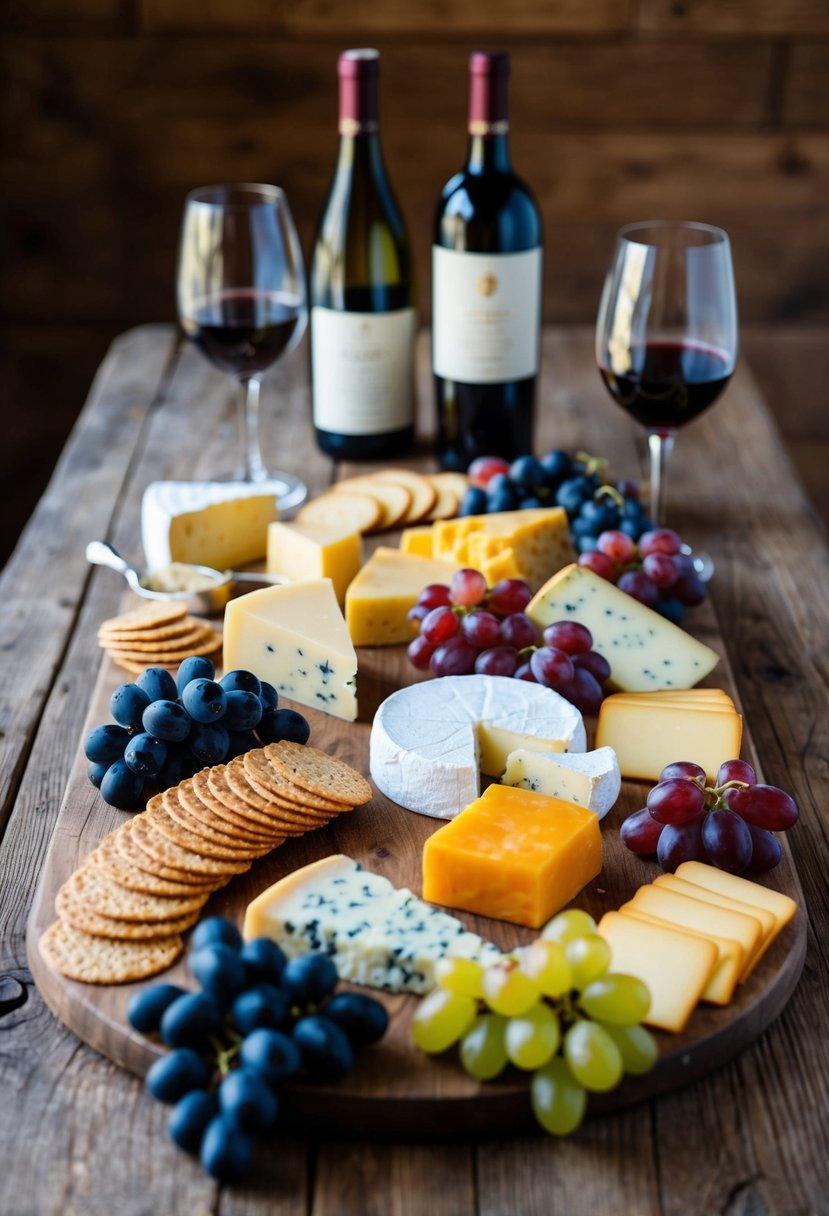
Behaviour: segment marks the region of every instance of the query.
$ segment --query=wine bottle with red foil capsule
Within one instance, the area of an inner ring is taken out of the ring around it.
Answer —
[[[414,347],[417,319],[412,257],[407,232],[387,175],[380,146],[378,107],[379,53],[374,49],[347,50],[339,57],[339,151],[334,175],[314,244],[310,268],[312,400],[315,432],[319,448],[336,458],[355,460],[391,458],[407,454],[413,445]]]
[[[433,365],[438,417],[438,455],[444,467],[463,469],[478,455],[495,454],[510,459],[532,450],[534,402],[539,366],[543,260],[541,215],[531,193],[513,171],[509,147],[508,96],[509,59],[506,53],[474,52],[470,60],[469,146],[466,165],[445,185],[437,205],[433,247]]]

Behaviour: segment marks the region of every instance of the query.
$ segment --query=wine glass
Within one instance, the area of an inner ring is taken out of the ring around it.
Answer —
[[[272,486],[281,512],[302,502],[308,491],[303,482],[289,473],[267,471],[262,458],[258,430],[261,375],[299,342],[307,322],[305,274],[300,244],[284,191],[272,185],[242,183],[210,186],[193,190],[186,198],[179,245],[177,279],[178,313],[183,332],[214,365],[240,381],[239,423],[240,461],[233,479]]]
[[[647,430],[650,459],[650,516],[657,527],[665,526],[667,468],[677,430],[696,418],[719,397],[734,371],[738,347],[736,302],[729,237],[722,229],[695,222],[655,221],[628,225],[619,231],[614,256],[604,286],[597,322],[596,355],[601,375],[613,399]]]

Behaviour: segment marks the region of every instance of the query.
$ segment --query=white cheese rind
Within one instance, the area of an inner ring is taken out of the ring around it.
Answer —
[[[175,561],[192,562],[221,568],[254,560],[265,555],[267,540],[267,523],[277,517],[275,494],[264,492],[262,484],[241,482],[201,482],[157,481],[147,485],[142,499],[141,518],[142,543],[148,570],[160,569]],[[197,520],[192,521],[193,534],[189,542],[184,536],[174,545],[172,537],[176,520],[221,504],[228,504],[225,535],[210,537],[216,521],[207,529],[199,528]],[[239,501],[243,499],[257,499],[248,512]]]
[[[570,703],[551,690],[535,684],[495,676],[471,675],[446,677],[400,689],[384,701],[375,716],[370,743],[370,774],[376,785],[391,800],[411,810],[437,818],[452,818],[480,794],[479,766],[482,748],[478,733],[492,727],[498,746],[494,748],[484,739],[485,754],[502,751],[504,763],[508,751],[521,747],[541,751],[584,752],[587,743],[581,714]],[[488,775],[500,776],[504,764],[496,773],[488,766]]]
[[[621,788],[621,777],[618,760],[612,747],[604,747],[582,754],[539,754],[521,748],[509,754],[501,784],[519,787],[575,803],[595,812],[601,820],[618,800]]]
[[[498,948],[465,929],[459,920],[422,902],[406,888],[395,888],[387,878],[361,869],[356,861],[339,854],[316,863],[274,885],[249,906],[244,927],[245,938],[264,935],[275,941],[290,958],[311,950],[322,950],[331,955],[341,979],[392,992],[426,993],[434,986],[434,966],[441,957],[463,957],[490,963],[501,957]]]

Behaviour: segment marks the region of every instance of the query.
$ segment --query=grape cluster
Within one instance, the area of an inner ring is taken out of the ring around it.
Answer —
[[[378,1041],[387,1029],[388,1015],[382,1003],[365,995],[348,992],[333,994],[339,977],[328,954],[309,953],[287,960],[277,945],[265,937],[244,943],[235,924],[219,917],[203,921],[193,933],[189,965],[202,990],[193,993],[167,982],[142,989],[128,1004],[129,1025],[144,1035],[156,1035],[171,1049],[150,1067],[145,1082],[153,1097],[172,1106],[167,1130],[178,1147],[199,1156],[208,1174],[223,1182],[237,1181],[248,1172],[254,1153],[254,1138],[263,1136],[274,1126],[279,1114],[278,1086],[299,1073],[326,1083],[342,1079],[354,1066],[356,1049]]]
[[[646,807],[629,816],[623,823],[620,832],[621,840],[631,852],[643,855],[656,854],[663,871],[672,872],[684,861],[699,860],[735,874],[765,872],[778,864],[782,852],[781,845],[773,833],[787,830],[798,820],[798,809],[793,799],[783,790],[757,782],[756,774],[748,763],[736,759],[724,762],[719,769],[714,787],[707,787],[705,770],[693,762],[676,762],[663,769],[659,782],[649,793]]]
[[[286,740],[304,744],[311,733],[306,719],[294,710],[277,708],[278,696],[273,686],[245,670],[230,671],[216,683],[214,663],[203,657],[192,657],[182,661],[175,679],[164,667],[149,667],[132,683],[120,685],[112,694],[109,708],[116,722],[95,727],[84,741],[84,752],[89,763],[88,776],[108,804],[127,810],[141,805],[148,785],[160,790],[174,786],[205,766],[222,763],[264,744]]]
[[[706,597],[706,585],[697,577],[692,556],[683,551],[683,541],[674,530],[663,528],[644,532],[636,542],[622,530],[605,530],[591,543],[592,547],[581,552],[577,563],[614,584],[634,598],[677,624],[683,620],[685,608],[698,606]]]
[[[593,547],[600,533],[609,529],[620,529],[634,540],[654,526],[641,502],[638,483],[628,480],[607,483],[604,479],[606,461],[581,453],[571,455],[562,450],[552,450],[538,459],[530,455],[520,456],[510,464],[500,457],[486,456],[473,461],[468,470],[470,485],[459,507],[460,516],[558,505],[567,512],[575,545],[581,551]]]
[[[586,714],[597,714],[604,695],[602,686],[611,673],[605,657],[592,650],[591,632],[573,620],[550,623],[540,635],[536,625],[524,612],[533,594],[522,580],[504,578],[489,590],[482,574],[471,568],[455,572],[450,585],[429,584],[420,594],[408,617],[419,633],[408,647],[409,661],[420,670],[430,669],[436,676],[478,674],[514,677],[552,688]]]
[[[551,1134],[565,1135],[576,1129],[585,1114],[588,1091],[605,1092],[618,1086],[624,1073],[641,1074],[652,1068],[658,1054],[653,1038],[640,1023],[650,1007],[650,991],[639,978],[609,971],[611,956],[607,942],[597,934],[595,921],[584,911],[572,909],[557,915],[542,931],[540,938],[517,959],[505,958],[485,968],[472,960],[445,958],[436,967],[438,986],[422,1001],[412,1020],[412,1035],[417,1046],[427,1053],[439,1053],[458,1043],[461,1063],[466,1072],[482,1081],[496,1078],[510,1064],[532,1073],[531,1098],[536,1121]]]

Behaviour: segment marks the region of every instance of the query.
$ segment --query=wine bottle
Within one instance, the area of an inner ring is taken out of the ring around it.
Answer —
[[[313,247],[310,272],[312,400],[315,435],[321,450],[342,459],[385,459],[406,454],[413,445],[414,347],[417,321],[412,259],[407,232],[384,167],[379,136],[378,107],[379,54],[375,49],[348,50],[339,57],[339,152],[333,179]]]
[[[498,455],[510,459],[532,450],[534,400],[540,355],[540,327],[543,262],[541,217],[531,193],[513,171],[510,158],[507,95],[509,60],[506,53],[473,52],[470,61],[469,145],[466,165],[444,186],[436,210],[433,251],[433,366],[438,418],[438,456],[445,468],[465,469],[477,455]]]

